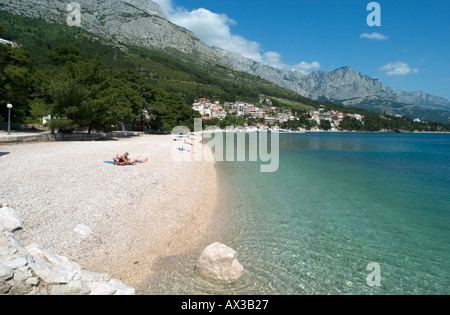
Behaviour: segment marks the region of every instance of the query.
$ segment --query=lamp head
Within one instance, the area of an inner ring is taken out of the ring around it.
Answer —
[[[7,104],[7,108],[10,109],[14,108],[13,107],[13,105],[11,104]]]

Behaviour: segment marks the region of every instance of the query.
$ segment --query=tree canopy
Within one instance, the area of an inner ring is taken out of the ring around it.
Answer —
[[[180,96],[152,86],[138,73],[128,70],[108,67],[101,61],[99,57],[89,58],[73,45],[63,44],[48,52],[48,56],[52,64],[44,67],[33,67],[34,63],[29,53],[21,49],[0,45],[0,52],[1,59],[0,92],[2,103],[6,101],[14,104],[14,111],[17,119],[24,119],[33,115],[35,119],[48,115],[53,116],[49,126],[53,129],[62,129],[70,132],[76,128],[81,128],[89,131],[96,130],[106,131],[119,130],[126,126],[143,129],[164,130],[170,130],[181,124],[193,127],[193,118],[198,116],[183,100]],[[2,106],[2,116],[6,116],[5,110],[6,106]]]
[[[14,104],[13,122],[42,122],[42,117],[51,115],[53,129],[72,130],[77,127],[86,130],[114,130],[124,127],[140,130],[171,130],[178,125],[193,127],[193,120],[200,115],[190,108],[195,99],[203,97],[222,102],[242,101],[258,104],[261,95],[272,100],[274,106],[294,112],[299,119],[286,122],[282,127],[288,129],[305,128],[309,130],[318,125],[306,112],[323,107],[327,110],[336,110],[346,113],[357,113],[365,117],[363,121],[345,120],[340,128],[347,130],[369,131],[390,130],[450,131],[450,125],[427,122],[420,123],[406,118],[371,112],[362,109],[350,108],[324,101],[312,100],[255,76],[217,64],[203,64],[190,55],[168,49],[161,51],[139,47],[118,45],[77,28],[71,28],[66,25],[48,24],[41,20],[15,16],[0,10],[0,19],[4,27],[2,37],[16,40],[21,48],[13,48],[0,44],[0,121],[6,120],[8,113],[5,104],[10,103]],[[241,125],[245,122],[243,117],[228,116],[225,120],[204,122],[218,126]],[[262,123],[256,119],[248,118],[248,125]],[[322,127],[329,128],[325,122]]]
[[[14,107],[14,116],[18,119],[24,119],[29,113],[28,101],[29,95],[29,86],[31,82],[31,74],[33,71],[32,59],[29,53],[23,50],[10,47],[6,45],[0,45],[0,115],[7,118],[7,111],[6,104],[11,103]]]

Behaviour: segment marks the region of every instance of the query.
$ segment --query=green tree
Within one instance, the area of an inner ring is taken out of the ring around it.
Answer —
[[[126,80],[122,80],[115,78],[111,70],[102,63],[98,57],[88,60],[72,46],[64,46],[63,49],[57,49],[52,55],[62,68],[49,86],[48,91],[51,99],[54,103],[54,113],[55,120],[53,127],[62,129],[68,127],[72,129],[76,127],[87,128],[88,132],[95,130],[109,131],[120,129],[123,125],[132,123],[133,119],[142,111],[145,101],[136,90],[132,89]],[[45,86],[47,80],[40,78],[40,82]]]
[[[53,50],[49,51],[47,55],[52,62],[57,65],[62,65],[66,64],[70,62],[75,63],[82,61],[88,61],[87,57],[79,50],[75,46],[68,44],[62,44]]]
[[[83,125],[88,127],[89,132],[94,129],[106,131],[110,131],[120,129],[122,126],[131,124],[136,117],[136,113],[141,112],[144,102],[143,98],[139,94],[124,83],[116,79],[111,79],[110,86],[99,91],[96,95],[95,99],[89,100],[84,103],[85,111],[89,113],[89,117]]]
[[[331,130],[332,126],[331,127],[331,122],[327,120],[322,119],[319,126],[321,129],[326,130],[326,131]]]
[[[32,59],[29,53],[19,48],[13,48],[6,45],[0,45],[0,115],[5,118],[7,117],[8,113],[6,106],[7,102],[14,105],[13,116],[18,121],[23,120],[29,113],[29,106],[28,99],[29,95],[30,75],[33,71],[32,63]]]
[[[364,130],[367,131],[379,131],[382,129],[387,127],[386,124],[387,120],[379,117],[379,115],[375,114],[366,114],[363,120],[364,122]]]
[[[51,115],[53,112],[53,105],[48,103],[43,99],[35,98],[29,102],[30,104],[30,114],[31,116],[29,120],[33,123],[37,123],[38,124],[42,123],[42,119],[43,117]]]
[[[54,107],[52,115],[55,119],[52,125],[53,128],[66,129],[73,129],[77,127],[85,127],[84,125],[89,118],[90,114],[89,112],[83,109],[84,101],[88,96],[88,91],[73,79],[68,79],[66,80],[56,80],[50,87],[50,95],[54,103]],[[72,122],[67,125],[67,121]],[[60,122],[62,125],[58,126]]]
[[[170,93],[160,89],[155,89],[153,92],[153,101],[148,106],[148,111],[152,114],[153,118],[150,123],[149,127],[154,130],[161,131],[170,131],[177,126],[186,126],[192,131],[194,127],[194,118],[199,118],[201,117],[197,112],[193,111],[191,107],[185,104],[182,98],[178,94]]]
[[[354,130],[359,131],[363,129],[363,123],[356,119],[357,118],[346,116],[348,117],[344,117],[340,124],[340,128],[343,130],[347,130],[352,131]]]

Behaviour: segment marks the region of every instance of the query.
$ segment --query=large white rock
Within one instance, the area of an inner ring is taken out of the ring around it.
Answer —
[[[49,285],[48,292],[51,295],[86,295],[90,293],[91,291],[89,287],[80,279],[76,280],[70,281],[67,283],[61,284]]]
[[[114,294],[115,295],[135,295],[135,289],[124,284],[121,280],[117,279],[110,279],[108,283],[110,286],[116,290]]]
[[[56,255],[47,250],[40,245],[36,244],[32,244],[26,247],[26,248],[33,257],[34,261],[30,266],[35,273],[47,283],[67,284],[71,281],[81,279],[80,275],[81,269],[78,264],[71,261],[65,257]]]
[[[63,256],[57,255],[46,249],[42,245],[34,244],[28,245],[25,249],[12,232],[8,231],[0,221],[0,295],[7,294],[13,295],[38,294],[61,295],[135,295],[135,289],[127,286],[121,281],[117,279],[112,279],[107,273],[99,273],[83,270],[79,264]]]
[[[90,295],[114,295],[114,294],[117,290],[116,288],[112,287],[109,283],[105,282],[88,282],[86,283],[90,290]]]
[[[241,277],[244,272],[244,267],[238,262],[236,251],[225,245],[217,242],[204,249],[197,263],[197,270],[202,276],[216,280],[231,282],[235,281]]]
[[[84,270],[82,270],[81,273],[81,279],[85,282],[106,282],[110,280],[111,278],[108,274],[104,273],[98,273],[90,271]]]
[[[0,263],[0,284],[2,280],[6,280],[12,278],[14,274],[12,269],[11,268],[7,266],[2,263]]]
[[[15,210],[11,208],[7,207],[2,207],[4,208],[0,208],[0,222],[4,227],[7,230],[11,232],[21,228],[22,224],[19,216]]]

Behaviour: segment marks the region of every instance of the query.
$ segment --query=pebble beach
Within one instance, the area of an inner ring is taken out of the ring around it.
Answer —
[[[22,220],[24,228],[14,233],[24,245],[38,243],[56,254],[66,256],[90,271],[106,273],[133,287],[139,287],[152,275],[154,262],[164,257],[199,251],[215,239],[211,232],[217,195],[217,181],[214,162],[180,162],[172,158],[172,136],[144,135],[139,137],[114,141],[68,142],[38,142],[18,144],[0,144],[0,203],[16,209]],[[148,159],[147,163],[124,167],[107,164],[116,154],[120,155],[128,151],[132,159]],[[81,233],[76,228],[81,225],[89,227],[90,233]],[[202,149],[201,144],[197,143],[195,149]]]

